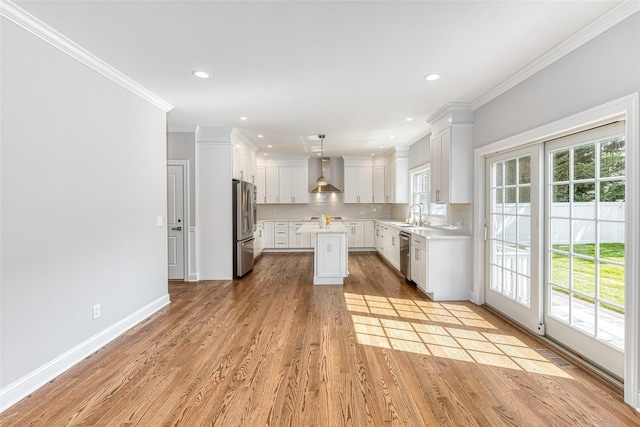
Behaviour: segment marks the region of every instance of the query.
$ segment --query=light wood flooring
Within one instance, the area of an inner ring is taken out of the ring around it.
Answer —
[[[169,287],[172,303],[167,307],[8,410],[0,416],[1,426],[351,426],[640,426],[640,415],[622,402],[621,392],[564,360],[532,338],[482,308],[467,302],[433,303],[395,273],[373,253],[352,253],[349,258],[349,276],[344,286],[312,286],[313,256],[308,254],[264,254],[250,274],[241,280],[193,283],[171,282]]]

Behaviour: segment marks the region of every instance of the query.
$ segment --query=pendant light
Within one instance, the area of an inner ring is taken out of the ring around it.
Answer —
[[[319,187],[325,186],[329,183],[327,179],[323,174],[321,170],[321,176],[317,179],[316,184]],[[324,158],[324,150],[323,143],[325,136],[324,134],[319,134],[318,137],[320,138],[321,142],[321,159]]]

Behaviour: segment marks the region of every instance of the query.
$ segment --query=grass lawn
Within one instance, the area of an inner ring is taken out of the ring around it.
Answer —
[[[624,243],[607,243],[600,245],[600,252],[599,275],[600,279],[599,298],[607,308],[623,313],[617,306],[624,307],[624,267],[606,262],[605,260],[624,263]],[[587,296],[577,296],[588,302],[595,302],[589,296],[595,298],[595,285],[596,261],[574,257],[573,266],[573,289]],[[569,289],[569,255],[554,253],[552,257],[552,281]],[[591,257],[595,257],[595,244],[574,244],[574,253]],[[569,252],[569,245],[553,245],[553,249]],[[567,293],[562,288],[554,287],[555,290]],[[605,303],[615,304],[614,306]]]

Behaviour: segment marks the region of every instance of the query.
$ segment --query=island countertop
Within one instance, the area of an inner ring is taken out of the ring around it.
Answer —
[[[328,225],[324,228],[320,228],[316,221],[313,223],[307,223],[303,224],[299,229],[298,227],[297,233],[303,234],[304,233],[312,234],[329,233],[342,233],[347,234],[348,232],[347,228],[343,224],[339,223],[333,223]]]

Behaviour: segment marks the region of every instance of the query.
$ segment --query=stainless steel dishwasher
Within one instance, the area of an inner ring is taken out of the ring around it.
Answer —
[[[399,233],[400,249],[400,273],[404,276],[406,280],[411,280],[411,265],[410,248],[411,234],[402,231]]]

